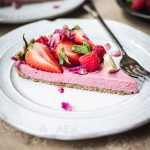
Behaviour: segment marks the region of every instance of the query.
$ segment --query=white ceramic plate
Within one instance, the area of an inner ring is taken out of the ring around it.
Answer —
[[[150,80],[147,79],[143,82],[139,93],[134,95],[122,96],[112,94],[108,94],[65,88],[65,92],[61,94],[57,91],[57,87],[41,83],[38,83],[19,77],[13,67],[13,63],[10,59],[10,57],[22,48],[23,41],[22,40],[22,34],[25,33],[28,40],[37,36],[51,33],[55,28],[62,27],[63,24],[67,24],[71,26],[78,24],[84,29],[91,39],[97,39],[99,42],[104,41],[110,41],[109,37],[99,23],[95,20],[85,20],[65,19],[63,20],[58,20],[54,22],[45,21],[41,21],[24,26],[9,33],[0,39],[0,51],[1,49],[0,58],[0,117],[13,126],[25,132],[33,135],[47,138],[67,140],[80,139],[84,139],[119,133],[142,125],[146,123],[150,120]],[[107,23],[131,56],[136,58],[146,68],[150,71],[150,38],[149,36],[126,25],[112,21],[106,21]],[[63,101],[71,103],[74,107],[74,112],[69,112],[63,111],[61,108],[61,102]],[[112,49],[115,49],[114,45]]]
[[[14,9],[14,8],[10,6],[2,8],[1,6],[0,9],[0,23],[24,23],[33,21],[38,20],[45,18],[51,18],[49,19],[55,18],[59,16],[60,16],[64,15],[73,11],[81,5],[85,0],[57,0],[57,1],[32,4],[28,5],[24,5],[19,9]]]

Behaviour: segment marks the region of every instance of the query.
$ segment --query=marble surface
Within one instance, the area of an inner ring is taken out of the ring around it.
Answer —
[[[94,150],[149,150],[150,148],[150,123],[144,126],[126,133],[121,134],[113,136],[106,137],[80,141],[61,141],[44,139],[25,134],[10,126],[1,120],[0,121],[0,150]],[[117,5],[115,1],[116,0],[93,0],[93,1],[96,5],[103,17],[103,18],[110,19],[122,22],[130,25],[150,35],[150,33],[149,22],[136,18],[135,18],[124,13],[122,11]],[[91,16],[87,14],[83,10],[79,9],[77,11],[64,17],[65,18],[90,18]],[[0,36],[1,36],[14,29],[20,26],[21,25],[10,25],[0,24]]]

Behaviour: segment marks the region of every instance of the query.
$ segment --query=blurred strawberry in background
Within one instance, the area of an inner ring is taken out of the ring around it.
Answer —
[[[150,0],[126,0],[131,6],[131,8],[135,11],[141,11],[148,12],[150,15]]]

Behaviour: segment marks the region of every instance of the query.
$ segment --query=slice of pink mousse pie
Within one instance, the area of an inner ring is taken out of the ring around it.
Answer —
[[[42,36],[36,40],[32,40],[28,43],[23,35],[23,39],[25,44],[23,51],[21,51],[11,58],[15,61],[15,66],[20,76],[24,78],[30,79],[36,81],[47,83],[58,86],[62,86],[66,87],[100,92],[119,94],[134,94],[138,92],[138,87],[136,81],[132,78],[126,74],[120,69],[118,69],[113,59],[110,54],[106,52],[105,48],[101,45],[96,45],[92,42],[78,25],[71,29],[66,26],[62,29],[56,29],[52,35],[48,36]]]
[[[116,71],[118,72],[112,73],[108,73],[108,72],[104,67],[102,70],[90,73],[83,75],[77,74],[70,72],[68,68],[63,68],[64,71],[63,74],[54,73],[46,72],[33,68],[26,64],[20,64],[20,71],[19,73],[22,77],[37,81],[43,82],[55,85],[61,86],[65,86],[70,88],[85,89],[83,90],[98,91],[107,93],[124,94],[134,94],[138,92],[138,87],[136,81],[126,74],[121,70]]]

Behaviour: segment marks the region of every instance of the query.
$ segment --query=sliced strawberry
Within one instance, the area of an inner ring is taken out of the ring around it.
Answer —
[[[131,6],[133,10],[138,11],[142,9],[144,5],[144,2],[146,1],[142,0],[133,0],[132,6]]]
[[[73,31],[74,35],[74,40],[76,43],[77,44],[81,44],[82,45],[85,40],[88,44],[89,42],[89,44],[91,47],[95,45],[94,44],[92,41],[91,42],[85,33],[80,29],[79,30],[75,30]]]
[[[100,69],[100,60],[97,52],[94,51],[85,55],[81,56],[79,60],[81,65],[86,67],[86,68],[88,72],[92,72],[96,71]]]
[[[65,40],[61,42],[55,47],[54,51],[54,55],[59,62],[62,63],[61,65],[67,66],[68,67],[72,67],[77,66],[81,63],[79,63],[80,54],[76,53],[72,51],[72,46],[73,48],[74,43],[70,41]],[[64,65],[63,62],[60,62],[60,60],[64,61]],[[65,60],[62,60],[63,59]]]
[[[61,67],[57,62],[50,51],[48,47],[44,44],[39,43],[35,42],[32,46],[26,53],[25,58],[26,63],[30,66],[40,70],[50,72],[57,73],[61,73],[63,72]]]

